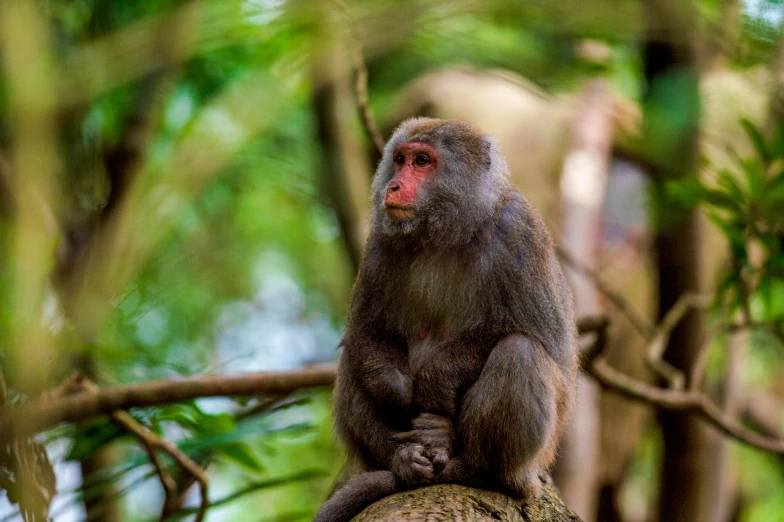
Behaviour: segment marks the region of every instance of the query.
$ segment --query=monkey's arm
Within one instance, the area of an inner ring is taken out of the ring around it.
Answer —
[[[357,385],[364,389],[371,398],[387,413],[402,418],[410,419],[412,402],[412,380],[409,372],[406,347],[403,340],[391,336],[350,334],[343,340],[344,352],[340,361],[355,379]]]
[[[404,416],[385,410],[371,396],[367,389],[359,383],[346,359],[342,357],[334,395],[336,426],[346,446],[349,459],[359,462],[365,470],[391,470],[403,483],[416,484],[431,480],[434,474],[433,465],[425,455],[425,447],[418,443],[397,444],[389,438],[403,430],[410,429],[410,412]]]

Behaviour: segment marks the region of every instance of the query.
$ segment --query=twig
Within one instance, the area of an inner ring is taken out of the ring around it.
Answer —
[[[140,437],[140,440],[150,461],[154,467],[164,490],[164,503],[159,520],[163,522],[166,516],[171,510],[178,497],[178,491],[176,482],[168,472],[165,467],[153,445],[145,437]],[[114,413],[112,418],[117,422],[121,422]]]
[[[590,278],[599,291],[606,296],[627,319],[642,337],[648,341],[646,362],[653,371],[675,389],[683,389],[685,384],[685,377],[683,373],[668,362],[663,357],[668,341],[674,329],[692,307],[702,307],[707,305],[707,298],[693,294],[684,294],[669,311],[663,321],[656,328],[635,312],[630,303],[621,295],[613,290],[603,279],[599,273],[578,260],[562,247],[556,246],[557,255],[575,270]]]
[[[707,357],[711,344],[716,333],[720,329],[717,327],[712,327],[705,335],[692,367],[689,382],[689,389],[693,391],[700,391],[704,377]]]
[[[293,397],[289,394],[266,397],[257,404],[247,409],[236,414],[235,419],[239,422],[248,418],[266,413],[283,408],[288,408],[292,406],[304,404],[310,399],[305,396]]]
[[[170,442],[156,434],[144,426],[128,413],[122,410],[111,411],[110,416],[114,422],[133,434],[140,440],[154,467],[165,492],[165,501],[160,518],[163,522],[177,498],[177,485],[157,455],[157,450],[165,452],[187,473],[199,484],[201,496],[201,503],[196,513],[195,522],[201,522],[209,505],[208,488],[208,478],[203,468]],[[88,394],[100,394],[100,387],[78,372],[74,372],[59,386],[54,390],[61,395]],[[54,394],[49,396],[58,396]]]
[[[229,503],[238,499],[246,495],[262,489],[290,483],[291,482],[305,480],[325,475],[326,473],[320,470],[309,470],[286,476],[254,482],[239,490],[232,493],[209,504],[208,509]],[[193,514],[198,509],[190,508],[178,510],[172,514],[167,518],[181,518]]]
[[[705,308],[709,303],[711,298],[691,293],[687,293],[680,296],[676,302],[667,312],[661,322],[655,329],[647,348],[647,364],[671,386],[676,389],[683,389],[685,382],[685,377],[682,371],[673,366],[662,357],[673,331],[692,308]]]
[[[367,81],[368,77],[367,70],[362,52],[364,38],[361,26],[348,7],[340,0],[331,1],[341,10],[349,21],[355,41],[351,47],[351,56],[355,73],[355,93],[357,109],[365,131],[374,145],[380,157],[383,153],[385,142],[378,129],[369,106]]]
[[[321,364],[292,371],[276,372],[265,372],[236,376],[212,376],[193,378],[176,381],[155,381],[125,386],[101,388],[95,393],[81,392],[65,397],[32,401],[0,413],[0,445],[14,437],[21,437],[40,432],[61,422],[74,422],[81,421],[118,410],[167,404],[201,397],[251,395],[263,393],[288,393],[298,389],[333,385],[337,367],[333,364]]]
[[[596,379],[605,388],[631,399],[666,410],[688,412],[697,415],[724,434],[753,447],[777,453],[784,454],[784,440],[763,436],[741,426],[739,422],[720,409],[707,395],[694,390],[681,390],[656,387],[638,380],[615,369],[602,359],[602,353],[606,344],[606,334],[607,324],[598,322],[592,326],[597,335],[594,343],[583,352],[584,370]],[[589,329],[584,329],[581,333],[588,333]]]
[[[138,437],[147,451],[166,492],[166,503],[163,508],[160,520],[164,520],[169,513],[169,508],[177,495],[177,486],[156,455],[156,450],[160,450],[166,453],[186,472],[199,484],[201,499],[200,505],[196,512],[196,522],[201,522],[209,505],[208,488],[208,478],[202,468],[189,457],[170,442],[160,437],[134,419],[131,415],[124,411],[116,411],[110,415],[113,420]]]
[[[598,290],[608,298],[611,302],[627,319],[630,323],[644,339],[648,340],[653,336],[654,328],[648,321],[637,313],[629,301],[622,295],[611,288],[603,279],[599,273],[577,259],[573,256],[561,246],[556,246],[556,252],[560,259],[576,271],[591,279]]]

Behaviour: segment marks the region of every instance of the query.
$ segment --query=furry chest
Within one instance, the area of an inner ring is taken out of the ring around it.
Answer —
[[[438,348],[444,341],[424,328],[414,336],[408,340],[408,359],[410,371],[412,375],[416,376],[432,359],[439,356]]]
[[[431,332],[436,328],[442,331],[456,331],[470,327],[480,319],[482,307],[480,302],[481,290],[481,279],[476,268],[454,259],[446,257],[430,258],[419,258],[411,264],[404,289],[403,326],[402,330],[408,333],[410,344],[427,344],[433,341],[430,334],[427,339],[419,339],[418,333],[423,325],[429,325]]]

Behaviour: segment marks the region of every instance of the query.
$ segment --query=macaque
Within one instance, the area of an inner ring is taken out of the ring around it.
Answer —
[[[372,185],[372,226],[353,293],[334,394],[336,428],[348,451],[350,479],[319,509],[315,522],[345,522],[374,502],[398,491],[432,484],[451,483],[496,490],[526,501],[538,496],[574,400],[578,367],[576,332],[572,299],[554,252],[552,240],[538,213],[507,180],[508,166],[493,138],[460,121],[417,118],[402,122],[386,146]]]

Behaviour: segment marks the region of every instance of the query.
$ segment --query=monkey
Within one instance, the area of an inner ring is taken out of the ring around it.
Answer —
[[[539,214],[508,180],[508,166],[494,138],[468,124],[454,120],[415,118],[403,121],[386,144],[372,184],[370,230],[350,302],[333,398],[336,431],[347,449],[349,479],[321,506],[314,522],[347,522],[375,501],[399,491],[438,483],[454,483],[504,492],[524,502],[538,496],[575,400],[578,358],[573,299],[554,252],[553,241]]]

